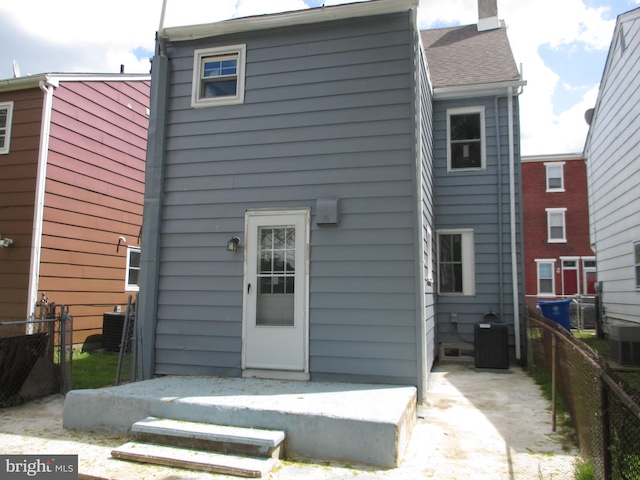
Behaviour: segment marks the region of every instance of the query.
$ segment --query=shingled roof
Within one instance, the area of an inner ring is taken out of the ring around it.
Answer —
[[[504,22],[500,22],[502,27],[492,30],[478,31],[475,24],[470,25],[420,31],[425,50],[431,78],[434,88],[445,87],[453,87],[516,81],[520,81],[520,75],[514,59],[508,39]]]

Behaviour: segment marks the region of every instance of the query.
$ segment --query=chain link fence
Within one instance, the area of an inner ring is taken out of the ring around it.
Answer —
[[[608,364],[601,356],[583,342],[576,339],[562,327],[527,308],[528,363],[531,369],[536,370],[551,379],[552,387],[553,423],[555,429],[556,391],[565,403],[575,429],[582,456],[592,462],[597,479],[612,480],[640,480],[640,393],[629,386]]]
[[[572,299],[569,312],[571,327],[578,330],[596,330],[596,297],[593,295],[575,295]]]
[[[136,301],[132,304],[132,297],[128,296],[128,304],[123,320],[121,340],[119,344],[119,354],[116,374],[115,385],[120,385],[124,383],[136,382],[136,339],[135,335],[136,325],[136,308],[138,297],[136,294]]]
[[[0,407],[14,406],[38,398],[57,393],[67,393],[71,387],[72,350],[72,318],[64,306],[58,311],[55,304],[50,304],[37,320],[25,320],[5,319],[0,322]]]

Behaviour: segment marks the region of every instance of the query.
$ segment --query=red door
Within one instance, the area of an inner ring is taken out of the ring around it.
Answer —
[[[578,273],[577,266],[575,261],[563,261],[563,295],[567,296],[570,295],[574,295],[578,293]]]

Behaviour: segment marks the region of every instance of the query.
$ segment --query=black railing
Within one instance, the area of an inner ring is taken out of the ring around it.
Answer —
[[[72,347],[72,317],[63,306],[58,313],[52,304],[49,317],[36,320],[25,320],[5,319],[0,322],[0,407],[18,405],[33,399],[57,393],[66,393],[71,387]]]

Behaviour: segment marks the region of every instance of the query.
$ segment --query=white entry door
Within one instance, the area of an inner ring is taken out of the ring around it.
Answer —
[[[289,211],[250,211],[246,213],[244,315],[243,369],[248,370],[271,371],[308,372],[308,355],[307,351],[308,335],[308,265],[309,209]]]

